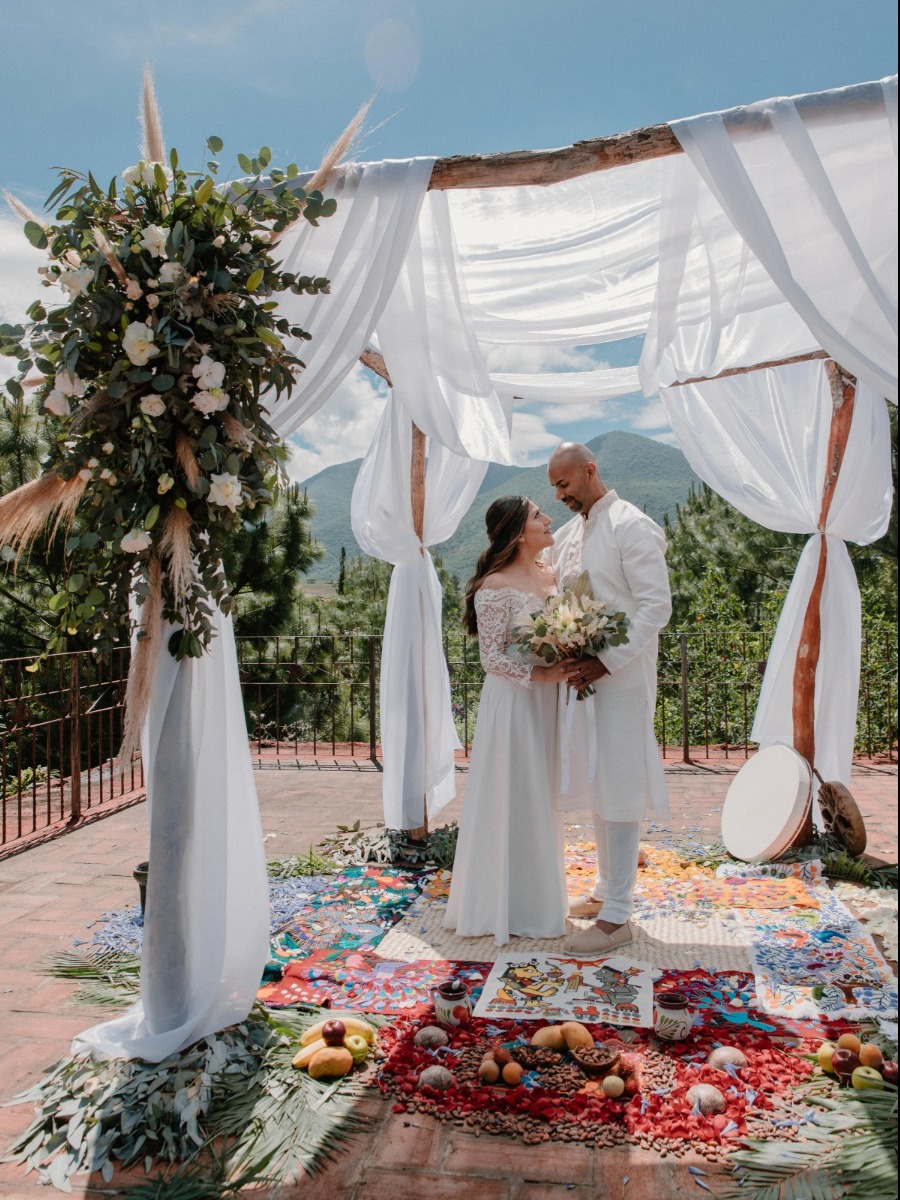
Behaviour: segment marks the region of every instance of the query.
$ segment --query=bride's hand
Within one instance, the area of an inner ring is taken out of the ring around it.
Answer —
[[[534,682],[558,683],[566,682],[573,666],[573,660],[569,659],[545,666],[537,665],[533,668],[531,677]]]

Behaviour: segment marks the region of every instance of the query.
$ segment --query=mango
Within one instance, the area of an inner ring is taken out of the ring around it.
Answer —
[[[337,1078],[345,1076],[353,1068],[353,1057],[349,1050],[341,1046],[326,1046],[311,1057],[308,1066],[308,1073],[312,1079]]]

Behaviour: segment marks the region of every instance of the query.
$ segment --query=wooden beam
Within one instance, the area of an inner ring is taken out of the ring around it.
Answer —
[[[392,387],[392,382],[383,357],[378,351],[371,347],[367,347],[360,356],[360,362],[375,373],[387,383],[389,387]]]
[[[670,388],[709,382],[725,378],[742,375],[765,369],[770,369],[802,362],[828,359],[828,354],[824,349],[779,360],[774,360],[748,366],[728,369],[712,377],[696,377],[664,385]]]
[[[804,617],[794,668],[792,714],[794,748],[815,768],[815,695],[816,675],[821,646],[821,602],[827,567],[827,541],[822,536],[817,572]],[[827,460],[830,465],[823,487],[818,526],[820,532],[824,532],[848,440],[855,405],[856,380],[841,369],[835,362],[828,360],[825,365],[832,396],[832,413]],[[812,815],[810,811],[794,845],[801,845],[812,837]]]
[[[682,152],[681,145],[668,125],[663,124],[578,143],[558,149],[440,158],[435,161],[428,190],[525,186],[545,186],[610,168],[667,156]]]
[[[410,466],[410,495],[413,524],[416,535],[420,542],[420,554],[425,555],[424,536],[425,485],[427,440],[425,433],[412,422],[412,442]],[[410,839],[414,841],[425,841],[429,831],[425,797],[423,797],[423,825],[409,832]]]

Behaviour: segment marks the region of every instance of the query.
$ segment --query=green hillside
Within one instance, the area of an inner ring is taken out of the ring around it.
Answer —
[[[687,496],[689,488],[698,481],[679,449],[632,433],[616,431],[600,435],[588,443],[595,454],[602,479],[611,487],[659,521]],[[570,512],[554,500],[543,465],[529,469],[491,464],[479,494],[453,538],[436,548],[450,571],[465,582],[485,544],[484,513],[494,499],[504,495],[526,494],[554,518],[554,528],[569,520]],[[361,459],[329,468],[304,482],[316,509],[311,531],[326,551],[326,556],[310,570],[310,579],[336,579],[341,545],[350,556],[359,552],[350,527],[350,497]]]

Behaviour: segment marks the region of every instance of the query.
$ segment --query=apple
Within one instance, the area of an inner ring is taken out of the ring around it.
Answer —
[[[861,1047],[861,1041],[858,1036],[852,1033],[844,1033],[838,1039],[837,1044],[840,1049],[850,1049],[853,1053],[858,1054]]]
[[[879,1047],[871,1043],[863,1043],[858,1052],[861,1066],[868,1067],[880,1070],[883,1062],[883,1056]]]
[[[858,1055],[849,1048],[837,1047],[832,1054],[832,1070],[842,1084],[849,1081],[855,1069],[860,1065]]]
[[[321,1031],[321,1036],[328,1046],[342,1046],[347,1032],[344,1023],[338,1019],[330,1019],[325,1022]]]
[[[832,1057],[836,1047],[834,1043],[829,1041],[825,1041],[819,1047],[817,1053],[819,1064],[822,1070],[828,1073],[834,1073]]]
[[[883,1089],[883,1079],[880,1073],[874,1067],[860,1066],[853,1070],[851,1078],[852,1086],[856,1089]]]
[[[370,1048],[368,1043],[364,1037],[358,1034],[348,1034],[343,1040],[343,1045],[350,1053],[355,1064],[363,1063],[367,1057]]]
[[[884,1082],[896,1087],[898,1086],[898,1076],[900,1076],[900,1070],[896,1061],[889,1060],[885,1060],[879,1070]]]

